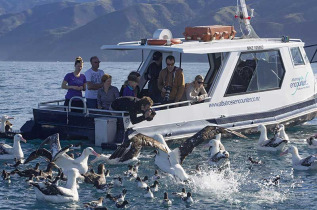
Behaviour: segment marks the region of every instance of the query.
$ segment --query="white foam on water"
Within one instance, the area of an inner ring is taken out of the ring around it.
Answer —
[[[241,175],[233,173],[229,170],[226,170],[219,173],[212,170],[205,173],[203,173],[199,176],[191,176],[191,177],[193,181],[192,186],[193,191],[197,193],[208,195],[216,196],[220,198],[225,196],[227,198],[231,196],[233,194],[239,192],[239,176]]]

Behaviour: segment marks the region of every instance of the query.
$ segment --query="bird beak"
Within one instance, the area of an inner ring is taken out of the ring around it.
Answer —
[[[92,151],[93,155],[97,156],[95,157],[100,157],[100,154],[96,153],[98,152]]]
[[[281,153],[280,152],[280,156],[282,156],[288,154],[288,149],[286,150]]]
[[[25,143],[27,143],[27,140],[25,139],[21,136],[20,139],[22,141]]]

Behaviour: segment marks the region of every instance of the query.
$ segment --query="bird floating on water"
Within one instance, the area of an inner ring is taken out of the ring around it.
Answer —
[[[22,136],[21,134],[15,134],[13,141],[13,146],[7,145],[9,144],[0,143],[0,159],[10,159],[15,160],[13,159],[19,160],[24,158],[24,154],[20,144],[20,140],[21,141],[25,143],[27,142]]]
[[[291,153],[292,157],[292,165],[294,169],[299,170],[317,170],[317,155],[311,155],[305,158],[301,158],[298,152],[298,150],[296,146],[290,146],[288,149],[281,153],[281,155],[284,155],[288,153]]]
[[[273,138],[269,139],[268,139],[267,135],[267,131],[266,127],[262,124],[261,123],[258,127],[258,131],[262,132],[261,133],[258,141],[257,148],[258,150],[267,151],[271,151],[275,152],[278,151],[282,151],[288,142],[288,140],[287,139],[283,139],[282,136],[287,136],[287,138],[289,137],[285,134],[282,135],[278,133],[285,128],[283,127],[285,126],[277,126],[275,133],[276,134]]]

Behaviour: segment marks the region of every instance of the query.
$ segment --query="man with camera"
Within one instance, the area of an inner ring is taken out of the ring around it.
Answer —
[[[156,114],[154,110],[150,108],[153,104],[152,98],[148,97],[144,97],[140,99],[136,97],[128,96],[123,96],[125,97],[120,97],[113,101],[111,105],[111,110],[120,111],[128,111],[130,116],[130,119],[132,124],[136,124],[141,122],[145,120],[149,121],[153,120],[153,119]],[[142,116],[137,117],[137,114],[141,114],[142,112]]]
[[[175,57],[171,55],[170,55],[166,57],[166,63],[167,67],[164,69],[162,69],[159,75],[158,83],[158,87],[161,92],[162,102],[165,103],[170,103],[179,102],[181,99],[183,95],[185,87],[185,84],[183,71],[181,68],[174,66],[175,62]]]

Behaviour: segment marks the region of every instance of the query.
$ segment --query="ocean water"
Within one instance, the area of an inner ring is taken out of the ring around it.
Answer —
[[[169,192],[169,196],[173,203],[170,209],[230,209],[313,209],[317,208],[317,190],[316,186],[317,172],[297,171],[292,170],[290,155],[280,156],[279,153],[261,152],[255,148],[259,135],[249,135],[248,139],[230,138],[223,138],[222,142],[230,154],[230,168],[223,171],[214,170],[207,166],[208,150],[201,145],[185,159],[183,167],[190,174],[193,181],[187,184],[177,182],[170,176],[163,174],[160,181],[159,191],[154,193],[155,198],[151,200],[143,198],[145,191],[138,189],[134,180],[124,179],[124,186],[128,191],[126,198],[129,202],[128,209],[166,209],[161,203],[164,191]],[[73,62],[0,62],[0,115],[6,114],[16,118],[12,121],[15,129],[19,129],[26,121],[32,117],[32,109],[40,102],[63,99],[66,91],[59,88],[65,74],[73,70]],[[81,183],[78,190],[80,201],[66,204],[51,204],[37,200],[33,188],[27,185],[24,178],[13,176],[10,183],[0,180],[0,209],[82,209],[84,202],[96,200],[101,196],[107,196],[104,192],[97,191],[89,184]],[[291,141],[291,145],[297,146],[302,157],[316,153],[315,149],[308,148],[304,139],[317,132],[317,122],[315,118],[306,124],[286,129]],[[140,63],[129,63],[119,64],[118,63],[101,63],[101,69],[113,76],[113,84],[119,88],[124,81],[127,74],[138,67]],[[141,177],[153,175],[156,168],[153,156],[152,149],[144,148],[140,156],[141,165],[138,172]],[[187,82],[191,81],[196,75],[204,72],[208,65],[204,63],[187,63],[182,66],[185,72],[185,78]],[[193,193],[194,204],[190,206],[185,205],[179,198],[171,196],[171,192],[181,191],[182,187]],[[120,175],[127,170],[127,165],[110,166],[106,164],[106,168],[110,170],[110,177],[106,181],[111,182],[112,178]],[[26,157],[37,148],[42,140],[30,140],[26,144],[21,143]],[[266,186],[263,179],[269,179],[278,175],[281,177],[279,186]],[[98,153],[109,154],[113,152],[109,150],[103,150],[85,141],[83,147],[92,146]],[[197,163],[203,168],[204,173],[200,176],[192,174]],[[262,165],[253,165],[247,160],[249,156],[262,161]],[[117,209],[112,201],[105,200],[104,205],[111,209]],[[13,170],[4,164],[6,160],[0,160],[0,170]],[[180,145],[180,141],[168,142],[171,149]],[[63,141],[62,146],[71,143],[79,143],[78,139],[73,141]],[[1,143],[12,144],[12,140],[0,139]],[[112,189],[111,193],[118,194],[123,188]],[[33,167],[37,161],[33,161],[28,165],[20,168]],[[42,170],[46,168],[44,160],[40,160]],[[85,63],[84,70],[89,68],[88,63]]]

